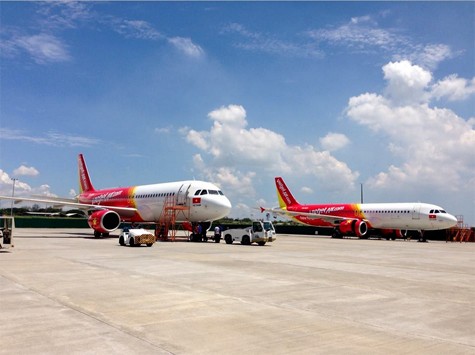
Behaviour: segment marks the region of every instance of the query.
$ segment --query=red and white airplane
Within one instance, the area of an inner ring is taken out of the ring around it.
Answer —
[[[457,222],[457,218],[448,213],[442,208],[435,205],[423,203],[382,203],[360,204],[300,204],[294,197],[281,177],[276,177],[275,180],[280,208],[276,209],[261,208],[262,212],[266,211],[287,216],[300,223],[313,226],[324,227],[333,227],[333,237],[340,237],[348,235],[355,236],[362,238],[367,237],[371,234],[376,234],[388,238],[405,237],[407,230],[415,230],[419,231],[445,229],[455,226]]]
[[[80,193],[77,199],[47,198],[28,198],[0,196],[0,199],[7,199],[19,202],[25,201],[63,206],[72,206],[89,211],[88,225],[94,230],[94,234],[97,238],[102,235],[106,236],[120,226],[121,222],[154,223],[162,223],[172,218],[171,210],[175,211],[173,218],[176,223],[184,222],[193,223],[209,222],[226,216],[231,211],[231,203],[219,188],[212,183],[201,181],[183,181],[107,189],[96,190],[92,184],[83,155],[79,153],[78,160]]]

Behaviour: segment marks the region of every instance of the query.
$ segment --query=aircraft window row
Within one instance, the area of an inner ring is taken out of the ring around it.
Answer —
[[[430,214],[437,213],[435,214],[440,213],[448,213],[444,210],[430,210],[429,214],[430,212]]]
[[[368,211],[363,211],[363,213],[391,213],[408,214],[412,212],[408,210],[393,210],[389,211],[379,210],[366,210]]]
[[[166,197],[175,196],[175,193],[171,193],[172,192],[168,193],[161,193],[149,194],[145,194],[135,195],[135,198],[149,198],[162,197]]]
[[[201,190],[197,190],[194,195],[196,196],[201,195],[205,195],[209,193],[209,194],[216,195],[222,195],[224,196],[223,192],[220,190],[215,190],[199,189]]]

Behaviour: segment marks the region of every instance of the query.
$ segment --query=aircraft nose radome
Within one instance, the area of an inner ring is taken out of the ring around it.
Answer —
[[[228,198],[224,197],[220,203],[218,203],[223,210],[224,212],[225,210],[227,215],[231,210],[232,206],[231,203]]]
[[[213,210],[215,214],[217,215],[213,217],[217,219],[224,217],[228,215],[232,208],[231,203],[227,197],[223,196],[221,196],[217,198],[207,199],[206,204],[207,205],[209,209]]]
[[[451,227],[455,226],[458,222],[457,218],[454,216],[450,214],[447,214],[447,222],[451,224],[450,225],[449,227]]]

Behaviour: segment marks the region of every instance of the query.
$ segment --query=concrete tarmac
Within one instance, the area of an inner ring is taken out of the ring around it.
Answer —
[[[117,238],[93,239],[90,230],[17,229],[13,249],[0,251],[0,354],[317,354],[475,354],[475,244],[460,243],[342,239],[338,240],[322,237],[279,235],[277,241],[262,247],[220,243],[159,242],[151,247],[119,247]]]

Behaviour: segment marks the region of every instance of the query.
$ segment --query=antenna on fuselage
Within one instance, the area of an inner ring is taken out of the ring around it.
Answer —
[[[363,197],[363,183],[360,183],[360,199],[362,205],[364,200]]]

